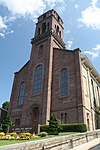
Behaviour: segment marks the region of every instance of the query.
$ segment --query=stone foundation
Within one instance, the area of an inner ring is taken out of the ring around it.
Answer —
[[[86,143],[97,138],[100,138],[100,130],[96,130],[96,131],[81,133],[67,136],[55,137],[47,139],[39,140],[28,142],[21,143],[19,144],[15,144],[4,146],[0,146],[0,150],[67,150],[82,144],[85,143]]]

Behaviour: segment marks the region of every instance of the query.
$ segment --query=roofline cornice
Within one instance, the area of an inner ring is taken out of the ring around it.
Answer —
[[[100,83],[100,75],[92,64],[87,57],[88,56],[82,55],[81,56],[81,60],[82,64],[84,64],[89,70],[92,75],[93,73],[93,75],[98,82]]]

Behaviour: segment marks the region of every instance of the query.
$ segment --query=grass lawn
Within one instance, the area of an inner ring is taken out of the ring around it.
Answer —
[[[0,140],[0,146],[2,146],[12,144],[20,143],[29,141],[31,140]]]
[[[0,146],[8,145],[11,144],[23,143],[24,142],[32,141],[40,139],[44,139],[54,137],[54,135],[49,135],[46,137],[42,137],[34,139],[26,140],[0,140]],[[60,134],[57,136],[60,136],[69,135],[74,134],[79,132],[66,132],[62,133],[58,133]]]

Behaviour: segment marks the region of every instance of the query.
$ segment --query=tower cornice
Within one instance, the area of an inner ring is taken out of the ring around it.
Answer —
[[[65,49],[65,44],[61,38],[60,39],[60,35],[59,37],[56,32],[52,29],[51,29],[47,31],[46,31],[43,33],[31,39],[31,43],[33,46],[33,44],[38,42],[38,41],[42,40],[47,37],[49,36],[53,36],[54,40],[55,38],[57,42]]]

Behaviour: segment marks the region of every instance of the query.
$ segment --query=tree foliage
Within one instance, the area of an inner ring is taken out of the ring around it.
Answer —
[[[10,116],[7,116],[5,120],[3,122],[3,126],[6,126],[7,128],[7,132],[9,132],[10,127],[14,126],[14,122],[12,120]]]
[[[10,102],[7,101],[2,104],[2,108],[6,109],[7,110],[8,110]]]
[[[51,114],[50,118],[49,123],[48,133],[51,135],[58,135],[59,133],[59,126],[58,121],[55,114]]]

